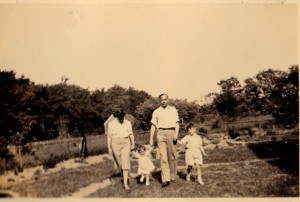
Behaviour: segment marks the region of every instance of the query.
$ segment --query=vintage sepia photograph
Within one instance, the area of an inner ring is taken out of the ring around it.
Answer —
[[[57,200],[74,199],[124,199],[173,200],[246,199],[299,200],[299,2],[290,0],[228,0],[186,0],[86,0],[0,0],[0,199],[53,199]]]

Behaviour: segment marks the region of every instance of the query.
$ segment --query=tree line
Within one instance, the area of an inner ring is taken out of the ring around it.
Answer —
[[[76,85],[67,83],[68,79],[62,76],[61,82],[53,85],[46,85],[36,84],[23,76],[17,79],[15,71],[0,71],[0,141],[3,149],[10,143],[16,145],[21,145],[31,141],[44,140],[58,137],[62,131],[73,136],[77,136],[81,133],[90,134],[103,134],[103,124],[110,115],[117,109],[124,109],[135,118],[134,127],[136,129],[148,130],[152,112],[159,104],[158,99],[153,97],[146,92],[141,90],[137,90],[132,87],[126,88],[116,85],[106,90],[104,88],[91,91]],[[177,107],[182,123],[192,121],[197,122],[201,122],[206,115],[215,115],[224,119],[232,119],[243,116],[249,116],[271,114],[276,119],[279,124],[293,124],[298,123],[298,65],[293,65],[286,72],[282,71],[269,69],[258,73],[255,77],[245,79],[243,86],[236,77],[231,77],[218,83],[221,89],[219,93],[211,93],[206,96],[213,101],[200,106],[197,102],[188,102],[187,100],[173,99],[170,102]],[[197,89],[197,85],[193,88]]]

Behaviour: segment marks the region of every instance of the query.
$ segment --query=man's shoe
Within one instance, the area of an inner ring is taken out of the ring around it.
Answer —
[[[168,180],[167,182],[163,182],[162,185],[162,187],[166,187],[170,185],[170,182]]]

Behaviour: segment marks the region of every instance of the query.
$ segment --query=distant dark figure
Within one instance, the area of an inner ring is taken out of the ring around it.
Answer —
[[[80,152],[82,161],[88,156],[87,143],[86,136],[83,134],[81,134],[81,147]]]

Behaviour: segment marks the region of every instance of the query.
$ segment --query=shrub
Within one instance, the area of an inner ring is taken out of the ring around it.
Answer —
[[[221,139],[223,138],[224,134],[222,133],[218,133],[214,134],[207,134],[206,136],[208,140]]]
[[[260,129],[256,127],[254,127],[249,130],[249,134],[251,137],[254,136],[258,136],[259,132],[260,134]]]
[[[238,137],[239,136],[241,135],[237,132],[231,129],[229,131],[228,129],[228,134],[231,139],[234,139]]]
[[[55,158],[53,154],[50,154],[50,157],[44,160],[43,164],[43,168],[45,169],[54,168],[55,166],[59,161],[57,157]]]
[[[41,177],[42,173],[40,169],[39,169],[35,171],[34,174],[34,179],[37,180]]]
[[[273,141],[277,140],[277,138],[275,137],[271,137],[272,142]]]
[[[250,135],[246,135],[244,136],[240,136],[236,138],[235,137],[235,141],[249,141],[250,139]]]
[[[276,134],[276,132],[271,130],[267,130],[266,135],[269,136],[275,136]]]
[[[211,128],[213,129],[217,129],[221,128],[222,124],[220,119],[216,119],[218,120],[215,120],[212,124]]]
[[[199,129],[198,127],[198,132],[201,134],[207,134],[207,130],[208,131],[206,128],[202,127],[200,127]]]
[[[221,141],[221,139],[217,138],[215,139],[214,139],[210,142],[214,144],[219,144]]]

